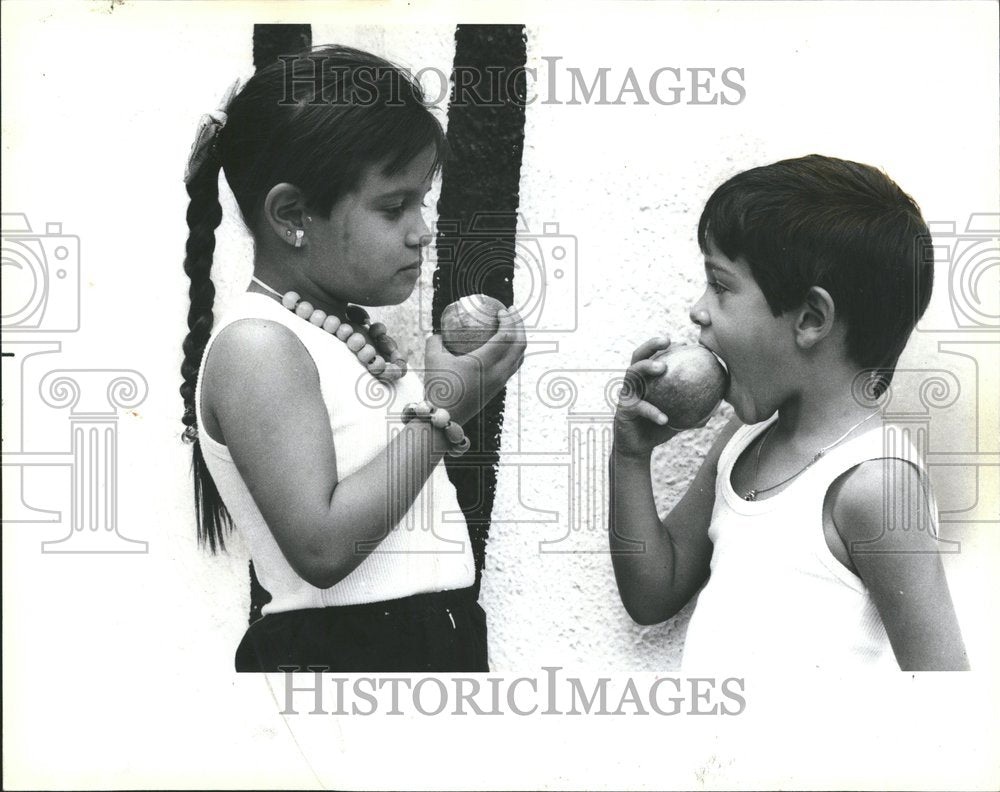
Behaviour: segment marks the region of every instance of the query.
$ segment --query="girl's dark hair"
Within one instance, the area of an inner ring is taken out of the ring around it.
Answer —
[[[875,374],[875,396],[882,392],[891,381],[896,363],[913,329],[930,301],[933,277],[933,249],[929,230],[915,201],[882,171],[864,164],[812,154],[748,170],[729,179],[710,196],[699,221],[698,238],[702,251],[708,253],[709,240],[731,260],[743,256],[775,316],[800,305],[813,285],[828,290],[847,326],[846,353],[850,360]]]
[[[274,185],[285,182],[298,186],[310,211],[326,216],[339,199],[356,187],[365,169],[379,163],[387,176],[399,171],[430,145],[437,151],[433,171],[439,170],[448,150],[442,127],[425,103],[421,87],[408,73],[375,55],[340,46],[324,46],[283,58],[256,73],[226,107],[227,121],[215,138],[212,154],[189,179],[188,236],[184,269],[191,281],[187,336],[183,343],[182,383],[184,439],[193,444],[194,493],[199,543],[208,544],[213,552],[224,547],[224,532],[233,524],[206,466],[198,438],[195,399],[199,368],[212,327],[215,292],[211,277],[216,230],[223,216],[218,194],[219,170],[223,171],[248,229],[257,229],[266,196]]]

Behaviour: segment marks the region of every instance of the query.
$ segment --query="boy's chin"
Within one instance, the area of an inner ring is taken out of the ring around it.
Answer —
[[[732,406],[735,414],[743,424],[750,425],[762,422],[770,418],[776,411],[758,404],[750,397],[738,391],[734,392],[731,385],[730,390],[725,394],[724,401]]]

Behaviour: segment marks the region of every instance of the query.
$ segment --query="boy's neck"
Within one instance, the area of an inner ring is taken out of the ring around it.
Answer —
[[[844,433],[878,411],[876,403],[861,400],[854,385],[858,373],[856,368],[839,367],[839,371],[827,371],[826,376],[813,377],[810,382],[788,398],[779,406],[777,424],[774,430],[776,440],[790,443],[805,450],[815,451],[834,441]],[[857,429],[866,429],[878,424],[878,418],[872,418]]]

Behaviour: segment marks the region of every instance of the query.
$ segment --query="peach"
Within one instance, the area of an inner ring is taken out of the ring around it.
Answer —
[[[475,294],[464,297],[448,305],[444,310],[441,320],[441,331],[443,344],[452,354],[459,355],[467,354],[479,348],[498,332],[499,326],[497,312],[505,307],[498,299],[482,294]]]
[[[667,370],[661,375],[648,383],[645,399],[667,415],[671,427],[678,429],[689,429],[702,424],[717,408],[728,387],[728,373],[716,355],[704,346],[677,344],[657,353],[652,357],[666,364]]]

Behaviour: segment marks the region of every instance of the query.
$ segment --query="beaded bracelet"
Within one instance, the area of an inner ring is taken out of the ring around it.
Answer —
[[[451,447],[447,452],[450,456],[457,457],[469,450],[471,443],[461,425],[451,420],[450,415],[446,409],[436,407],[426,401],[407,404],[402,411],[402,420],[405,425],[415,419],[428,421],[436,428],[442,429]]]

